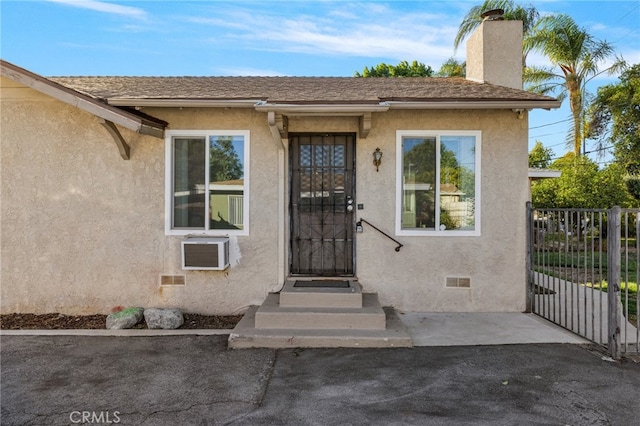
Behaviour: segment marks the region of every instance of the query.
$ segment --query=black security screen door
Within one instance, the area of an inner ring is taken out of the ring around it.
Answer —
[[[302,134],[290,136],[291,192],[290,203],[291,232],[290,273],[300,275],[339,276],[353,275],[353,257],[354,201],[355,175],[354,158],[355,138],[353,134]]]

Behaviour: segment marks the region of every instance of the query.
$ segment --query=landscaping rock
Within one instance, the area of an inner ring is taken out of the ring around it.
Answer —
[[[118,312],[113,313],[107,316],[106,321],[106,329],[128,329],[133,327],[137,324],[142,321],[144,309],[137,307],[131,307]]]
[[[168,309],[150,308],[144,310],[144,316],[148,329],[177,329],[185,322],[181,311],[177,309]]]

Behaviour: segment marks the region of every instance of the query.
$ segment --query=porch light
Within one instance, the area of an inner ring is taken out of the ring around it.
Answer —
[[[381,163],[381,159],[383,154],[380,150],[380,148],[376,148],[376,149],[373,153],[373,164],[376,168],[376,172],[380,171],[379,170],[379,167]]]

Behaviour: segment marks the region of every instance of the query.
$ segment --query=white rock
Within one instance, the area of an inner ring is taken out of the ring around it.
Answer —
[[[178,329],[184,322],[184,318],[182,312],[177,309],[148,308],[144,310],[144,316],[148,329]]]

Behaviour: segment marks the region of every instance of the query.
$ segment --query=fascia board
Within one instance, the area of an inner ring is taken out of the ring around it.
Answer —
[[[388,111],[389,106],[383,103],[377,104],[306,104],[302,105],[296,104],[282,104],[262,103],[254,106],[257,111],[271,111],[292,116],[301,115],[325,115],[329,114],[334,115],[358,116],[366,113],[377,112],[383,112]]]
[[[453,100],[449,101],[430,101],[416,102],[386,101],[390,109],[444,109],[448,110],[453,109],[541,109],[554,109],[560,107],[561,102],[555,100],[541,101],[514,100],[512,101],[493,101],[489,100],[479,101],[458,101]]]
[[[105,120],[115,123],[134,131],[153,136],[162,138],[165,126],[163,124],[144,119],[128,112],[112,107],[102,102],[84,94],[71,89],[26,70],[4,61],[0,61],[0,70],[1,74],[23,85],[67,104],[71,105]]]
[[[214,107],[225,107],[251,108],[262,101],[259,99],[230,100],[198,99],[177,99],[165,98],[161,99],[147,98],[107,98],[108,105],[118,106],[137,107],[161,107],[192,108],[203,107],[201,108]]]

